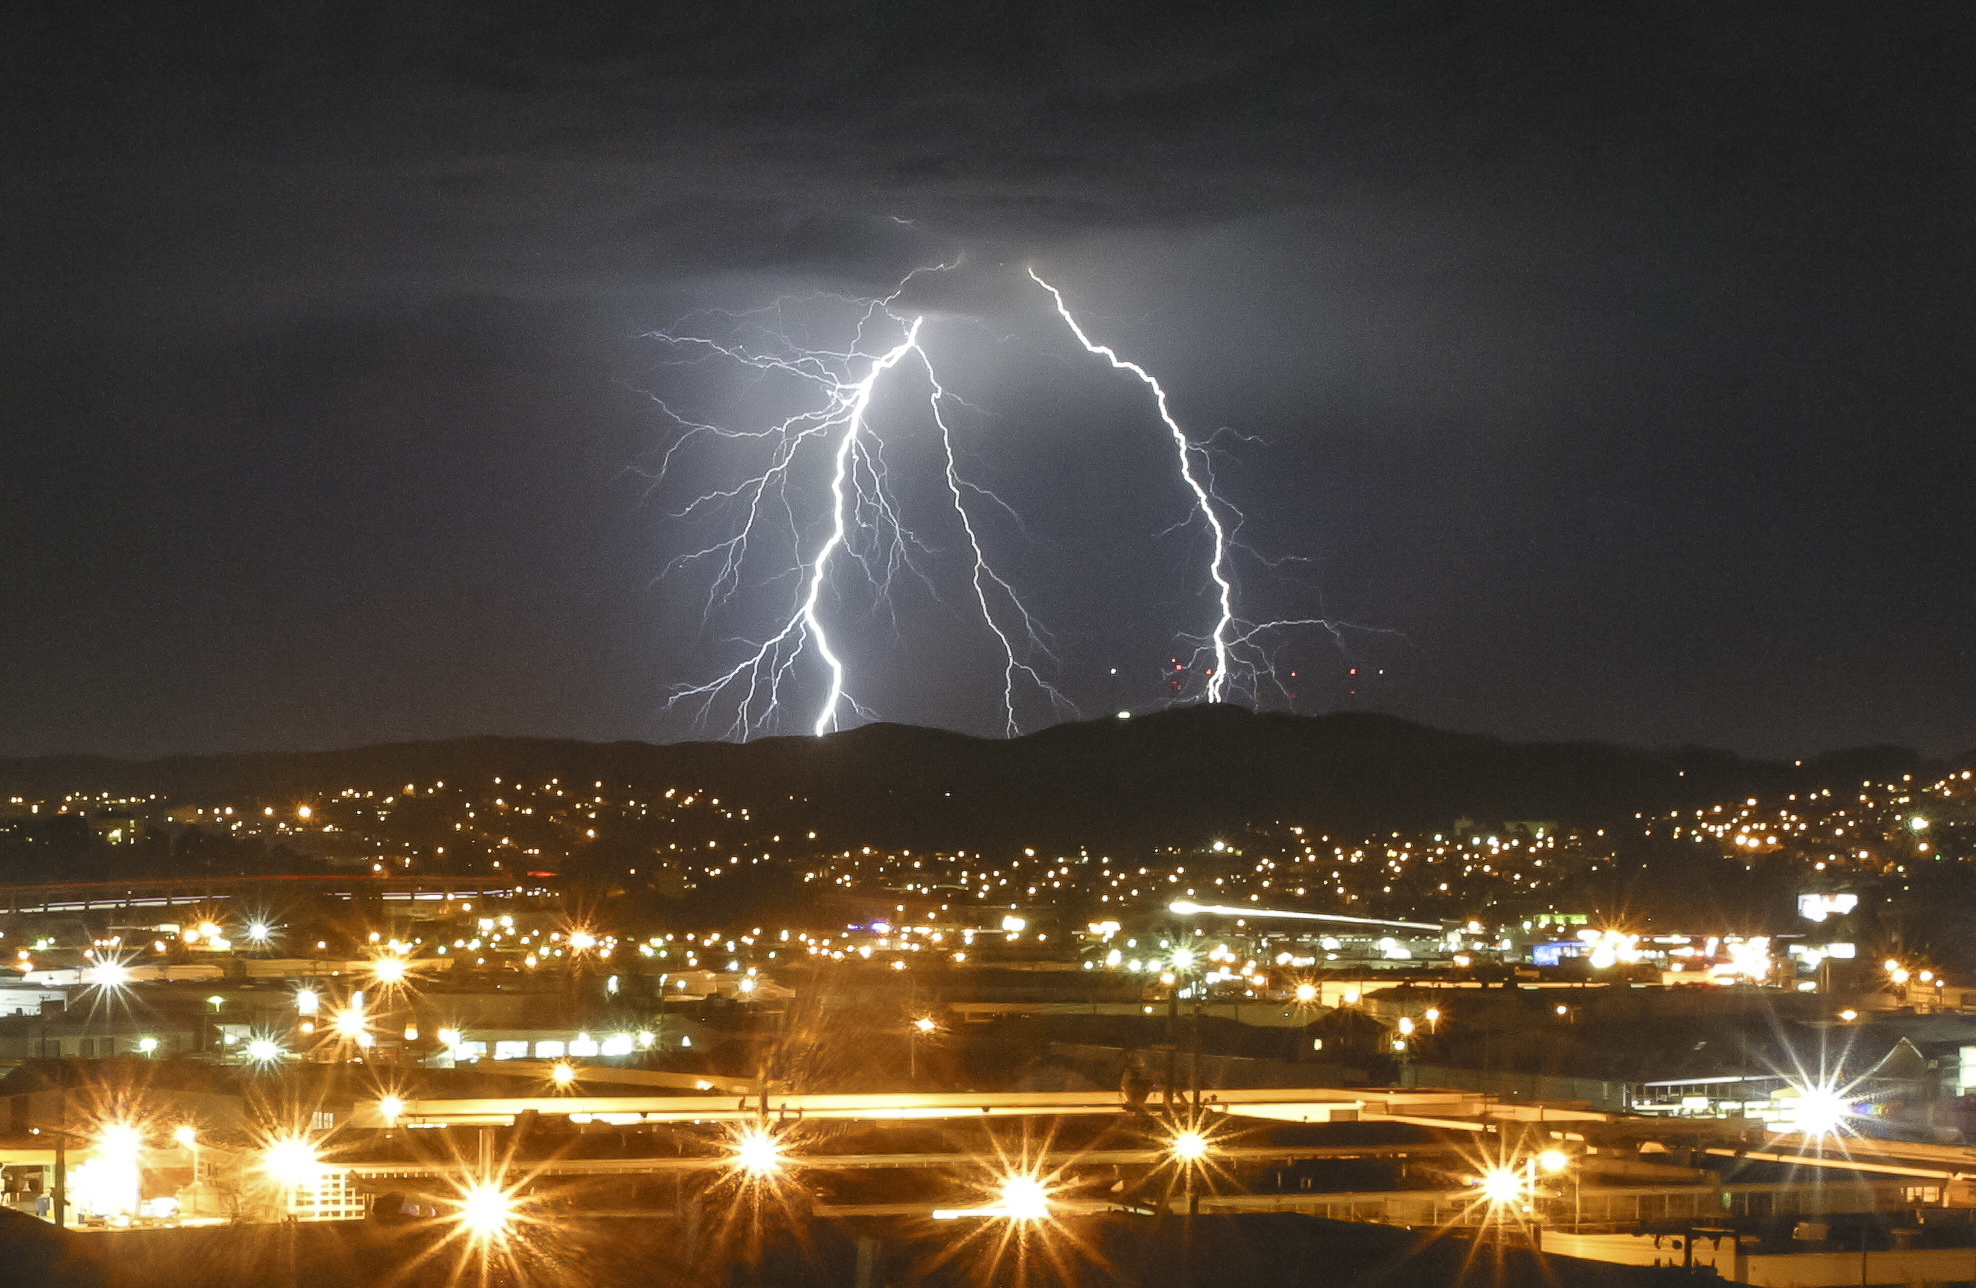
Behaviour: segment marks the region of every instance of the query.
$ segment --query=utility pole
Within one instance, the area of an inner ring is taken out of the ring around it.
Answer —
[[[51,1206],[51,1213],[58,1230],[65,1227],[67,1201],[67,1108],[66,1081],[58,1087],[57,1110],[57,1124],[55,1132],[55,1157]],[[58,1070],[58,1076],[65,1075],[66,1070]]]

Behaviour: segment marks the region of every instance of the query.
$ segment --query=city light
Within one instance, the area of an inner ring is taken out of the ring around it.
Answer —
[[[1538,1154],[1537,1161],[1540,1168],[1547,1173],[1554,1174],[1562,1172],[1569,1166],[1570,1158],[1564,1151],[1556,1149],[1546,1149]]]
[[[1319,989],[1315,984],[1308,982],[1298,983],[1294,990],[1295,1001],[1301,1005],[1311,1005],[1316,1001],[1319,995]]]
[[[1848,1102],[1840,1091],[1830,1083],[1818,1084],[1793,1084],[1791,1088],[1797,1094],[1788,1107],[1789,1121],[1792,1129],[1803,1135],[1815,1138],[1838,1135],[1850,1113]]]
[[[1050,1215],[1049,1193],[1040,1178],[1029,1174],[1015,1174],[1004,1179],[1001,1185],[996,1214],[1012,1220],[1035,1221],[1047,1219]]]
[[[378,1105],[380,1115],[390,1124],[394,1125],[404,1112],[405,1102],[400,1096],[393,1094],[388,1094],[380,1098]]]
[[[1519,1203],[1527,1193],[1527,1184],[1522,1170],[1511,1166],[1499,1165],[1485,1169],[1478,1182],[1481,1195],[1492,1205],[1500,1206]]]
[[[515,1216],[515,1200],[508,1191],[491,1182],[480,1181],[468,1185],[457,1202],[457,1219],[470,1240],[483,1244],[500,1240],[506,1236]]]
[[[573,1085],[577,1078],[577,1069],[566,1062],[559,1061],[552,1065],[550,1072],[550,1080],[557,1089],[567,1089]]]
[[[258,944],[266,943],[271,937],[272,929],[268,924],[261,922],[249,923],[246,931],[248,939],[252,942]]]
[[[264,1146],[261,1152],[261,1169],[282,1186],[299,1186],[312,1183],[321,1173],[320,1153],[314,1142],[304,1135],[291,1133],[276,1137]]]
[[[140,1162],[143,1146],[142,1133],[132,1124],[113,1120],[98,1127],[91,1155],[70,1171],[68,1179],[69,1196],[78,1213],[122,1220],[136,1212],[141,1198],[141,1178]]]
[[[401,957],[386,954],[371,961],[370,972],[373,978],[379,985],[389,987],[403,984],[407,979],[409,971],[408,963]]]
[[[1174,1136],[1172,1142],[1172,1151],[1178,1159],[1190,1163],[1203,1159],[1209,1151],[1209,1141],[1203,1133],[1191,1129],[1181,1131]]]
[[[751,1178],[762,1179],[772,1176],[781,1168],[783,1162],[779,1143],[772,1134],[758,1127],[751,1127],[741,1133],[734,1143],[733,1162],[736,1168]]]
[[[367,1016],[360,1005],[352,1004],[336,1011],[331,1018],[332,1031],[342,1040],[361,1043],[369,1036]]]
[[[172,1141],[182,1148],[190,1149],[198,1143],[198,1134],[196,1128],[190,1124],[181,1124],[172,1132]]]
[[[130,969],[120,961],[111,960],[99,963],[83,972],[83,981],[92,986],[106,989],[123,988],[130,984],[132,977]]]
[[[96,1137],[97,1156],[112,1159],[118,1162],[134,1164],[142,1148],[143,1142],[142,1133],[134,1126],[119,1121],[102,1125]]]
[[[928,1017],[922,1017],[914,1022],[914,1027],[918,1033],[925,1035],[933,1033],[936,1027],[936,1022]]]
[[[248,1060],[256,1064],[265,1065],[279,1061],[285,1053],[281,1045],[272,1039],[265,1037],[258,1037],[249,1041],[245,1049],[245,1054]]]

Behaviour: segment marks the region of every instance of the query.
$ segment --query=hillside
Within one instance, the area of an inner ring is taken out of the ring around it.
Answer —
[[[799,822],[876,845],[945,848],[1193,845],[1251,824],[1285,822],[1347,832],[1438,829],[1465,815],[1487,823],[1525,817],[1593,827],[1650,811],[1921,770],[1920,757],[1898,748],[1860,748],[1793,765],[1696,748],[1654,752],[1600,743],[1516,743],[1360,713],[1305,717],[1196,705],[1142,718],[1065,724],[1015,740],[989,741],[926,728],[877,724],[822,738],[770,738],[749,743],[609,744],[499,737],[393,744],[326,752],[180,757],[138,762],[86,756],[0,761],[0,790],[35,797],[77,792],[164,796],[179,804],[307,796],[350,787],[388,789],[409,781],[602,781],[616,786],[697,788],[750,807],[762,823]]]

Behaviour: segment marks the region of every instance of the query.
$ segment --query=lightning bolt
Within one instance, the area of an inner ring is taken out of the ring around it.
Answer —
[[[1173,415],[1166,389],[1144,366],[1121,356],[1113,347],[1094,341],[1072,314],[1061,291],[1030,268],[1027,275],[1051,297],[1059,317],[1086,352],[1104,359],[1114,369],[1131,374],[1152,393],[1157,415],[1173,441],[1180,478],[1193,497],[1195,509],[1210,535],[1212,548],[1207,573],[1215,588],[1217,615],[1206,637],[1182,637],[1204,640],[1193,661],[1212,660],[1204,695],[1209,703],[1226,701],[1231,692],[1242,693],[1259,704],[1264,683],[1288,697],[1265,641],[1278,634],[1300,628],[1320,628],[1342,647],[1348,631],[1399,635],[1395,632],[1326,618],[1308,617],[1255,622],[1237,616],[1231,552],[1241,546],[1235,539],[1243,519],[1242,512],[1216,493],[1207,444],[1194,442]]]
[[[737,482],[692,496],[670,516],[710,538],[669,561],[659,576],[704,575],[703,629],[744,595],[769,594],[786,582],[790,595],[765,636],[736,640],[738,658],[707,680],[673,687],[665,709],[687,709],[700,728],[726,717],[724,736],[744,739],[797,722],[819,736],[875,714],[852,694],[856,678],[831,633],[849,583],[863,577],[875,611],[896,613],[891,592],[899,576],[914,576],[938,602],[943,551],[911,526],[890,482],[884,435],[871,422],[878,391],[887,381],[913,381],[924,392],[925,431],[935,435],[950,518],[914,517],[956,529],[971,606],[1000,653],[1002,729],[1011,738],[1023,732],[1020,713],[1044,702],[1052,715],[1077,716],[1077,708],[1044,672],[1058,661],[1049,631],[990,560],[982,514],[997,509],[1022,528],[1022,518],[1003,496],[963,474],[953,409],[973,408],[944,382],[928,349],[928,319],[897,306],[914,276],[956,268],[958,264],[913,270],[889,295],[873,299],[814,293],[746,312],[706,311],[692,328],[653,332],[679,367],[709,366],[745,375],[743,398],[782,398],[791,382],[802,392],[794,413],[736,425],[687,415],[664,399],[653,399],[677,429],[652,478],[656,490],[708,450],[754,453],[757,464]],[[1274,659],[1295,632],[1324,631],[1342,648],[1348,632],[1374,629],[1313,615],[1254,622],[1238,614],[1235,559],[1242,554],[1277,568],[1240,539],[1245,514],[1217,492],[1211,453],[1218,435],[1194,439],[1175,417],[1166,387],[1145,367],[1092,338],[1073,315],[1062,292],[1031,269],[1027,276],[1051,298],[1057,315],[1086,352],[1129,374],[1148,390],[1192,506],[1181,526],[1199,522],[1212,542],[1206,572],[1216,606],[1206,635],[1181,634],[1195,646],[1191,668],[1206,668],[1205,701],[1263,703],[1267,691],[1289,698]],[[802,324],[848,310],[848,343],[814,344]],[[815,678],[823,690],[812,712],[789,711]]]
[[[1209,487],[1198,477],[1193,464],[1198,449],[1173,416],[1166,391],[1158,379],[1138,363],[1122,358],[1112,347],[1094,342],[1069,310],[1061,292],[1031,269],[1028,276],[1052,296],[1057,312],[1080,344],[1089,352],[1104,359],[1115,369],[1130,373],[1151,390],[1159,418],[1170,433],[1176,449],[1180,476],[1195,498],[1195,504],[1212,537],[1212,554],[1207,571],[1215,586],[1219,613],[1209,636],[1214,660],[1213,673],[1209,676],[1205,695],[1208,702],[1222,702],[1229,680],[1231,636],[1235,629],[1234,584],[1227,570],[1229,533]]]
[[[741,738],[773,729],[804,652],[813,648],[825,674],[825,692],[808,727],[818,736],[841,727],[846,706],[863,719],[873,714],[848,694],[846,662],[832,643],[823,602],[843,557],[855,562],[884,604],[900,569],[910,570],[939,598],[923,563],[935,553],[905,522],[889,487],[880,441],[869,425],[872,402],[881,380],[910,360],[924,376],[931,422],[940,439],[946,488],[966,541],[974,602],[1004,661],[1002,699],[1005,733],[1020,734],[1018,689],[1026,681],[1059,712],[1077,713],[1073,704],[1027,659],[1053,656],[1045,629],[990,562],[967,498],[987,501],[1015,515],[1002,497],[962,476],[946,407],[960,401],[945,388],[921,339],[926,319],[894,312],[892,307],[911,280],[917,270],[884,299],[852,301],[860,310],[852,344],[842,350],[806,347],[791,339],[777,309],[727,317],[739,323],[742,338],[724,342],[693,334],[654,333],[690,362],[710,360],[734,364],[767,377],[793,377],[821,395],[818,404],[757,429],[733,428],[684,416],[662,400],[654,400],[682,431],[660,462],[653,486],[658,486],[699,440],[760,441],[770,447],[767,465],[735,486],[700,494],[674,513],[674,519],[727,521],[725,536],[671,560],[661,576],[704,563],[712,565],[704,611],[710,616],[743,589],[753,549],[772,525],[795,552],[794,563],[776,577],[793,577],[800,591],[778,629],[747,649],[732,666],[707,681],[675,687],[666,708],[690,705],[703,725],[717,705],[731,700],[734,714],[726,735]],[[805,530],[818,526],[799,517],[799,465],[817,449],[828,451],[828,504],[822,516],[823,535],[813,551],[804,555]],[[875,328],[900,336],[887,346],[868,343]]]

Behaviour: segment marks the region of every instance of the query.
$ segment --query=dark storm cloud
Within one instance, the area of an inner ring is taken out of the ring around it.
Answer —
[[[638,648],[656,629],[638,594],[666,553],[631,472],[659,430],[640,398],[653,358],[632,337],[697,305],[752,306],[785,288],[885,291],[909,269],[967,253],[967,271],[914,283],[911,305],[948,316],[1019,312],[1022,262],[1065,273],[1109,331],[1168,374],[1193,422],[1240,424],[1273,446],[1223,467],[1249,497],[1257,539],[1314,557],[1328,604],[1423,641],[1415,680],[1379,700],[1421,718],[1501,729],[1786,749],[1881,737],[1958,747],[1975,701],[1968,566],[1972,130],[1963,87],[1973,20],[1961,7],[1372,4],[1255,6],[640,4],[19,5],[0,18],[0,240],[6,263],[8,617],[0,641],[14,719],[0,750],[301,744],[478,728],[644,735],[668,669]],[[211,670],[148,656],[136,638],[211,660]]]

